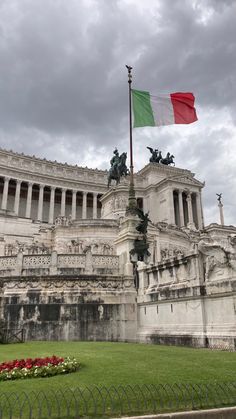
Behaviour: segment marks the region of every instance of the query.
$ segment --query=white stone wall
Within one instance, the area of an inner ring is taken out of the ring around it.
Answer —
[[[157,301],[154,303],[140,304],[138,310],[138,323],[141,330],[140,334],[144,336],[152,334],[158,334],[183,335],[187,334],[201,336],[203,333],[202,301],[203,300],[194,298],[183,300]]]

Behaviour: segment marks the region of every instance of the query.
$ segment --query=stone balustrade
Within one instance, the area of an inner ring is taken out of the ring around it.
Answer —
[[[0,257],[0,277],[9,277],[39,275],[41,276],[46,275],[60,275],[69,274],[67,275],[87,274],[94,275],[92,274],[116,275],[120,274],[119,263],[119,256],[113,255],[93,255],[89,252],[85,254],[58,254],[54,250],[51,254],[43,255],[24,255],[20,253],[16,256],[10,256]]]

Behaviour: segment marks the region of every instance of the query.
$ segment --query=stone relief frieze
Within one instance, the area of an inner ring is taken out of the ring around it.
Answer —
[[[232,239],[229,239],[227,247],[218,242],[216,242],[209,238],[205,238],[200,240],[198,244],[198,251],[202,254],[204,263],[205,273],[205,279],[207,280],[214,279],[214,277],[221,277],[225,275],[228,276],[228,269],[230,268],[236,271],[236,253],[234,245],[234,237],[232,246]]]
[[[111,242],[104,241],[100,240],[94,241],[96,240],[89,240],[74,239],[67,241],[61,240],[57,241],[56,245],[55,247],[58,253],[79,254],[84,254],[88,252],[89,250],[94,255],[114,255],[115,251],[114,247]]]
[[[127,205],[128,205],[128,196],[126,195],[120,195],[115,198],[114,204],[114,208],[115,210],[119,210],[120,209],[125,210]]]
[[[118,289],[129,288],[133,287],[133,280],[127,280],[123,281],[122,279],[118,280],[104,279],[105,280],[100,279],[97,281],[88,281],[79,279],[79,280],[70,281],[64,280],[43,280],[33,281],[29,280],[19,281],[4,281],[4,288],[6,291],[9,290],[15,291],[20,290],[28,290],[33,289],[42,290],[46,289],[50,291],[54,291],[55,289],[63,291],[67,289],[75,289],[79,291],[80,288],[85,289],[90,289],[94,291],[104,289]]]
[[[51,250],[51,248],[47,246],[43,243],[34,242],[30,244],[28,243],[21,242],[17,240],[13,243],[9,243],[5,244],[4,249],[4,255],[7,256],[15,256],[19,253],[23,253],[25,255],[34,255],[49,254]]]
[[[72,222],[71,214],[70,216],[66,217],[68,216],[60,216],[56,217],[55,222],[55,226],[69,226],[73,224],[73,220]]]
[[[192,177],[188,176],[173,176],[173,180],[178,181],[180,181],[182,183],[184,182],[185,184],[193,186],[198,186],[196,187],[200,186],[200,187],[204,186],[204,183],[203,183]]]
[[[162,261],[166,261],[171,258],[176,258],[174,257],[181,258],[185,256],[185,254],[186,250],[182,248],[178,248],[170,247],[169,248],[165,248],[161,249],[161,257]]]

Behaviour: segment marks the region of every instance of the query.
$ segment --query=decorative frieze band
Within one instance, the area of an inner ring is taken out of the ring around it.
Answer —
[[[86,273],[88,267],[91,274],[96,274],[98,268],[100,273],[106,274],[112,270],[112,275],[119,275],[119,256],[113,255],[91,255],[91,258],[87,258],[85,254],[77,255],[71,254],[64,255],[53,252],[52,254],[44,255],[25,255],[19,254],[18,256],[4,257],[0,257],[0,268],[1,276],[16,276],[21,275],[25,276],[36,275],[42,275],[42,269],[46,270],[46,274],[53,275],[57,275],[63,273],[63,269],[66,269],[68,274],[68,268],[74,271],[78,268],[80,273]]]

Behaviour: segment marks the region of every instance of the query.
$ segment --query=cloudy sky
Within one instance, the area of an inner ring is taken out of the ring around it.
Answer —
[[[135,170],[139,170],[147,163],[150,155],[146,145],[161,149],[164,155],[168,150],[175,155],[176,166],[192,170],[198,179],[206,182],[204,194],[205,223],[219,222],[216,194],[222,191],[226,224],[236,224],[236,40],[236,0],[0,0],[0,147],[53,160],[95,168],[108,169],[113,150],[116,145],[120,152],[128,151],[128,90],[126,64],[133,65],[133,87],[155,93],[182,91],[194,92],[199,121],[190,125],[173,125],[168,127],[135,129],[133,133]]]

